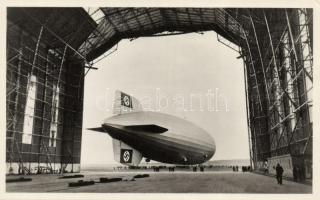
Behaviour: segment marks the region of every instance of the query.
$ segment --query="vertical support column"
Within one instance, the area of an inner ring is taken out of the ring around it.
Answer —
[[[14,114],[12,120],[12,133],[10,149],[11,153],[10,160],[10,168],[12,168],[12,162],[15,162],[16,158],[15,159],[15,154],[14,147],[16,146],[17,153],[19,157],[18,158],[20,165],[24,166],[23,165],[23,161],[21,156],[20,153],[19,147],[17,144],[16,138],[17,124],[18,107],[19,100],[20,95],[20,91],[19,90],[21,89],[20,84],[21,74],[21,70],[23,59],[22,61],[23,53],[23,33],[24,32],[20,31],[19,45],[18,56],[17,75],[17,79],[15,87],[14,110],[13,109]]]
[[[265,160],[269,157],[270,153],[269,148],[270,143],[269,138],[269,129],[268,125],[269,115],[267,108],[270,102],[270,99],[266,74],[264,67],[263,55],[263,50],[261,49],[260,42],[263,38],[263,36],[257,33],[257,28],[251,16],[250,10],[248,10],[248,17],[250,21],[247,25],[248,37],[245,33],[245,44],[247,47],[249,56],[251,60],[252,69],[250,74],[248,74],[250,93],[250,97],[258,96],[258,99],[250,98],[251,102],[250,113],[250,117],[251,131],[253,147],[254,151],[253,152],[255,160],[254,163],[256,169],[262,167]]]
[[[256,28],[250,12],[249,10],[249,15],[251,23],[253,30],[254,35],[256,43],[259,56],[260,63],[264,79],[266,93],[267,95],[268,104],[267,108],[269,106],[270,102],[270,97],[268,89],[268,84],[266,79],[264,63],[262,58],[261,51],[257,35],[256,30]]]
[[[244,60],[243,65],[244,63],[244,72],[245,88],[246,106],[247,123],[248,133],[248,141],[249,147],[250,165],[251,169],[253,169],[253,156],[252,147],[253,149],[252,143],[251,130],[250,132],[251,128],[250,123],[251,125],[250,119],[249,108],[249,104],[248,83],[247,77],[248,73],[246,68],[246,64]]]
[[[44,135],[45,129],[47,106],[47,102],[46,100],[47,94],[47,90],[48,84],[47,86],[48,81],[48,77],[49,59],[49,52],[47,49],[46,58],[46,65],[44,75],[44,84],[42,104],[42,117],[41,130],[41,134],[39,137],[39,146],[38,163],[38,173],[40,169],[40,162],[42,154],[43,148],[43,137],[45,137],[45,133]]]
[[[256,99],[254,98],[254,94],[252,93],[254,89],[254,85],[252,81],[250,81],[251,74],[252,75],[248,69],[247,72],[246,77],[248,77],[247,81],[248,84],[248,94],[251,98],[248,97],[248,105],[247,109],[249,109],[250,129],[249,129],[251,136],[251,149],[253,165],[253,169],[257,169],[258,154],[257,141],[257,134],[255,130],[255,124],[256,126],[255,119],[255,115]],[[256,75],[255,68],[251,52],[251,50],[246,34],[244,34],[246,39],[246,47],[248,55],[244,58],[246,58],[245,62],[247,66],[251,67],[253,73],[255,86],[256,88],[256,92],[258,103],[258,111],[260,108],[260,112],[262,112],[262,105],[258,81]],[[250,87],[251,90],[249,90]],[[248,60],[249,57],[249,62]]]
[[[296,98],[295,91],[296,86],[294,83],[294,78],[296,75],[296,70],[294,66],[291,62],[290,47],[288,32],[286,31],[284,35],[283,36],[283,53],[284,59],[283,66],[286,72],[285,79],[286,77],[286,83],[287,87],[286,90],[289,101],[288,102],[288,113],[289,117],[290,131],[293,136],[294,132],[292,132],[294,129],[296,125],[296,116],[294,112],[295,108],[295,104],[294,103]],[[289,128],[288,131],[289,133]]]
[[[65,45],[64,49],[59,68],[58,75],[56,83],[56,85],[53,84],[53,92],[51,106],[50,126],[49,140],[49,144],[53,145],[54,146],[53,144],[57,144],[57,137],[59,129],[59,116],[58,118],[59,112],[59,99],[61,87],[60,84],[61,80],[61,76],[63,69],[64,63],[65,65],[65,60],[68,48],[68,45]],[[61,172],[63,172],[64,171],[63,166],[61,163]],[[52,131],[56,131],[55,135],[52,136]],[[55,146],[55,157],[56,155],[56,150],[57,146]],[[52,163],[51,159],[50,157],[50,163],[51,161]],[[54,156],[54,160],[55,162],[55,158]],[[50,156],[48,156],[49,159]]]
[[[302,119],[305,135],[308,139],[304,146],[303,150],[299,153],[304,154],[312,136],[312,127],[311,129],[312,124],[311,120],[310,113],[312,114],[312,86],[313,88],[312,80],[313,82],[312,73],[312,52],[310,52],[311,48],[310,41],[308,38],[308,24],[307,26],[308,21],[305,14],[304,15],[301,9],[297,11],[298,20],[297,24],[298,28],[298,35],[296,39],[295,39],[290,21],[287,10],[285,11],[287,24],[288,24],[289,35],[291,40],[295,61],[298,65],[298,69],[304,70],[302,75],[301,73],[302,83],[302,87],[298,87],[301,101],[299,105],[304,107],[300,108],[303,116],[303,121]],[[300,47],[298,53],[296,45]],[[298,42],[299,45],[295,44]]]
[[[307,104],[308,109],[308,113],[307,118],[308,116],[308,122],[307,126],[311,126],[309,128],[309,134],[307,142],[304,147],[303,152],[304,155],[309,144],[312,136],[312,129],[313,117],[312,119],[313,103],[312,91],[313,85],[313,56],[309,30],[309,24],[310,18],[307,17],[307,9],[303,8],[305,9],[298,9],[299,25],[300,39],[302,55],[302,63],[304,72],[305,88],[305,93]]]

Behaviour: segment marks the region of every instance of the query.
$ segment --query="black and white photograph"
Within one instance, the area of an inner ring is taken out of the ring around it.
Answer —
[[[218,195],[275,194],[290,195],[295,194],[314,195],[318,192],[314,189],[316,175],[313,134],[314,92],[313,52],[314,46],[314,22],[317,8],[308,4],[300,6],[248,6],[177,4],[137,4],[108,5],[107,1],[97,4],[76,4],[38,5],[9,4],[5,6],[4,33],[1,37],[6,47],[3,60],[3,87],[7,93],[3,95],[5,137],[3,157],[4,194],[8,197],[23,198],[24,193],[35,198],[44,198],[62,194],[89,195],[142,195],[189,195]]]

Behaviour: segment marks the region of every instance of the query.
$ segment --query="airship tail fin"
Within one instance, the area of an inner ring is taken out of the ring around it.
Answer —
[[[142,107],[139,101],[135,98],[121,91],[117,90],[115,93],[115,95],[113,111],[114,114],[122,114],[130,112],[137,112],[142,111]]]
[[[116,161],[122,164],[131,166],[135,166],[139,165],[142,159],[142,154],[138,151],[125,143],[116,139],[114,139],[112,140],[113,144],[113,148],[114,156],[115,161]]]

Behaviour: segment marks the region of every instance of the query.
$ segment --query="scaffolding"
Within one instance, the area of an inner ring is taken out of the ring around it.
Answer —
[[[75,52],[74,44],[56,35],[48,23],[55,15],[49,15],[44,23],[34,20],[30,13],[24,9],[19,12],[29,16],[28,23],[38,24],[37,28],[32,32],[27,32],[19,22],[14,22],[8,18],[7,59],[7,155],[8,173],[30,174],[31,173],[55,173],[69,171],[79,171],[82,124],[82,116],[84,73],[84,63],[88,63],[85,59],[79,52]],[[66,44],[63,46],[55,46],[48,39],[53,37],[61,44]],[[9,9],[9,13],[17,11]],[[32,96],[30,91],[33,91]],[[73,166],[76,163],[77,167]]]
[[[248,34],[249,42],[241,46],[247,68],[248,86],[249,115],[250,124],[249,128],[252,142],[252,160],[254,164],[254,168],[258,170],[263,167],[265,162],[270,161],[270,171],[276,162],[281,162],[280,158],[289,157],[289,164],[282,160],[283,164],[288,172],[288,176],[292,176],[292,169],[294,165],[298,165],[305,170],[306,176],[310,178],[312,174],[312,87],[312,44],[309,30],[312,25],[312,9],[248,9],[242,12],[242,19],[239,19],[240,23],[246,19],[250,20],[250,24],[242,22],[244,29],[249,30]]]

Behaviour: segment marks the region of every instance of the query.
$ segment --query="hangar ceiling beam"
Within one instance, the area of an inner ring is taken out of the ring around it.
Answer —
[[[158,9],[160,10],[160,14],[162,18],[162,20],[164,24],[165,30],[166,28],[169,32],[171,29],[168,23],[168,17],[167,17],[165,12],[163,8]]]
[[[109,17],[104,18],[110,23],[114,30],[116,32],[120,34],[121,34],[120,30],[118,28]]]
[[[181,23],[180,22],[178,13],[176,10],[175,14],[176,20],[176,24],[177,22],[178,27],[181,27]]]
[[[189,8],[186,8],[186,12],[189,20],[190,25],[193,26],[193,23],[191,19]],[[214,11],[213,11],[214,13],[216,12]]]
[[[119,8],[116,8],[116,9],[118,12],[118,16],[120,16],[122,24],[125,24],[126,28],[127,26],[128,31],[131,31],[131,28],[127,22],[129,20],[124,19],[123,14],[122,16],[122,12],[119,12]],[[111,21],[110,18],[109,20]]]
[[[153,28],[154,29],[155,29],[154,22],[151,16],[150,11],[150,10],[146,8],[146,12],[151,25]],[[137,15],[136,18],[138,19]]]
[[[198,9],[201,22],[201,26],[203,26],[205,24],[203,16],[203,12],[201,8]],[[215,21],[214,23],[216,23]]]
[[[131,7],[130,11],[133,15],[134,16],[137,23],[141,31],[142,29],[143,31],[143,27],[137,15],[136,14],[134,9],[132,8]],[[151,23],[153,27],[153,22],[147,9],[146,12],[151,22]]]

